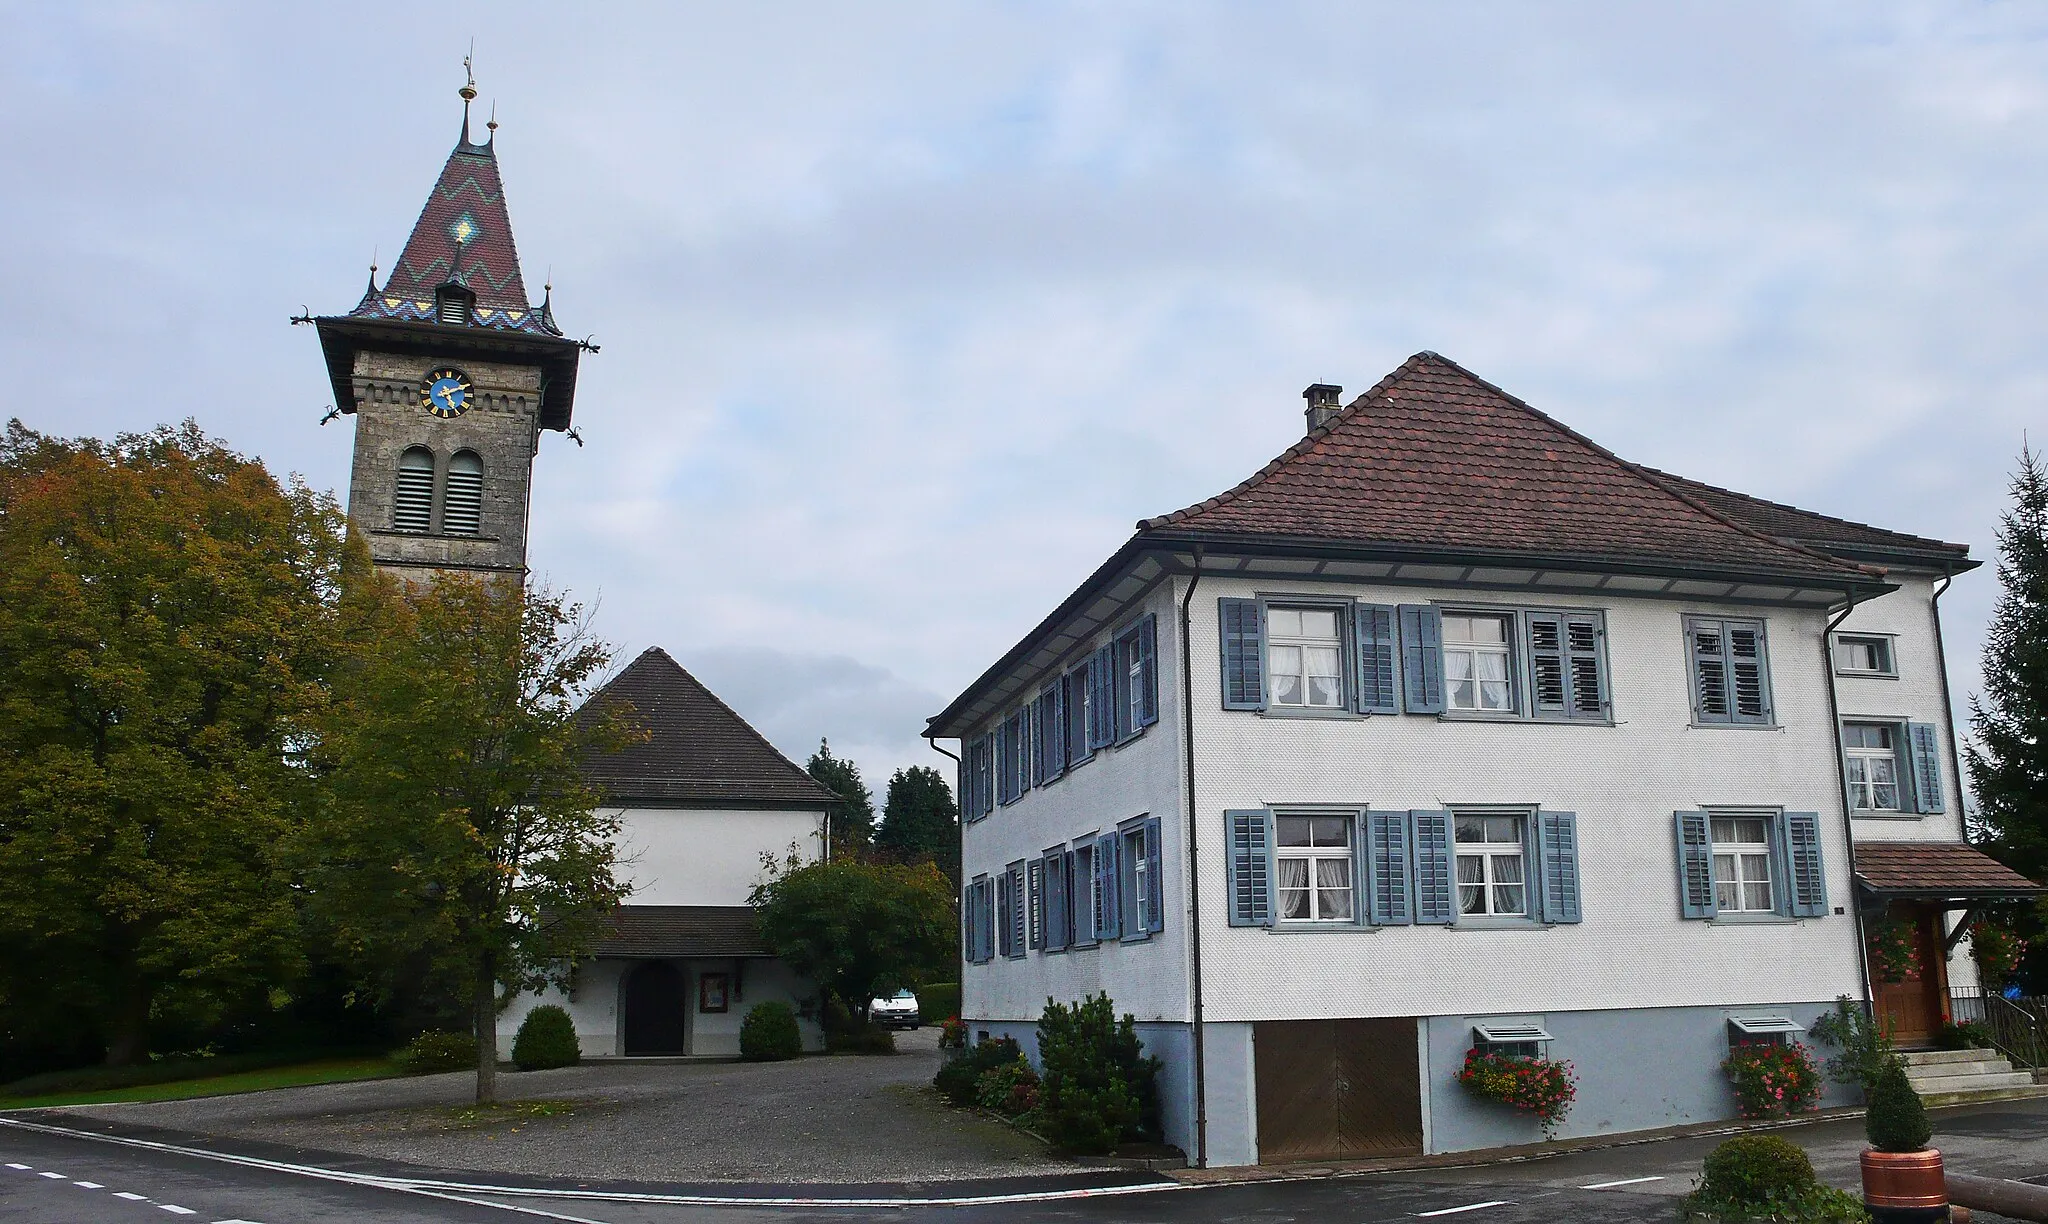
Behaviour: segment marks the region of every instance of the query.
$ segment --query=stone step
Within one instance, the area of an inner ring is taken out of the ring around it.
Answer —
[[[2001,1075],[2016,1070],[2003,1058],[1978,1062],[1945,1064],[1907,1069],[1907,1079],[1916,1084],[1926,1079],[1970,1076]]]
[[[1996,1059],[2000,1057],[1994,1050],[1972,1048],[1970,1049],[1905,1051],[1901,1056],[1909,1067],[1915,1067],[1948,1063],[1977,1061],[1987,1059]]]
[[[1985,1090],[1948,1092],[1931,1094],[1922,1093],[1923,1104],[1930,1107],[1996,1101],[2048,1097],[2048,1085],[2030,1085],[2032,1086]]]
[[[1980,1090],[1996,1090],[2034,1086],[2033,1076],[2026,1072],[2008,1072],[2001,1074],[1964,1075],[1917,1078],[1911,1082],[1915,1091],[1923,1096]]]

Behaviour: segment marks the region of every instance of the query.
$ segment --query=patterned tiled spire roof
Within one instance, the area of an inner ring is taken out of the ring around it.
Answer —
[[[436,289],[454,280],[475,295],[475,324],[484,327],[560,335],[548,313],[531,305],[525,291],[494,150],[494,133],[482,145],[470,142],[466,108],[463,135],[449,157],[404,248],[381,291],[372,289],[351,312],[351,316],[434,321]]]

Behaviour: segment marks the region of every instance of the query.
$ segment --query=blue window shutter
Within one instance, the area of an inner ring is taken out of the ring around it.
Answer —
[[[992,960],[994,955],[994,881],[985,879],[981,882],[980,929],[980,945],[981,959],[985,962]]]
[[[1410,878],[1409,825],[1408,812],[1400,810],[1369,810],[1365,821],[1369,868],[1365,876],[1369,892],[1371,922],[1377,925],[1406,925],[1412,920],[1412,891]]]
[[[1364,714],[1395,714],[1400,710],[1398,646],[1396,627],[1397,610],[1394,606],[1360,603],[1353,608],[1357,662],[1357,712]]]
[[[1011,955],[1011,918],[1014,903],[1009,875],[1006,873],[995,880],[996,907],[994,928],[997,940],[997,950],[1005,959]]]
[[[1163,932],[1162,830],[1159,818],[1150,818],[1144,825],[1145,842],[1147,903],[1146,930],[1151,933]]]
[[[1072,768],[1088,760],[1092,754],[1088,734],[1088,671],[1084,664],[1068,673],[1063,679],[1065,711],[1067,766]]]
[[[1822,856],[1818,813],[1808,812],[1785,812],[1782,821],[1785,858],[1788,864],[1786,893],[1789,897],[1789,913],[1795,917],[1817,917],[1826,915],[1828,904]]]
[[[1266,708],[1263,672],[1265,633],[1263,610],[1258,600],[1226,597],[1219,600],[1223,708],[1235,710],[1262,710]]]
[[[1011,785],[1013,774],[1011,760],[1014,749],[1011,719],[1005,718],[997,727],[995,734],[994,763],[995,785],[995,796],[997,804],[1008,804],[1014,798]]]
[[[1013,799],[1021,798],[1031,787],[1032,722],[1030,714],[1030,707],[1028,703],[1015,714],[1015,779],[1013,783]]]
[[[1094,866],[1102,897],[1102,910],[1095,937],[1100,941],[1119,938],[1121,926],[1121,915],[1119,858],[1120,836],[1113,831],[1099,836],[1095,841]]]
[[[1943,813],[1945,809],[1937,728],[1931,723],[1907,723],[1905,728],[1915,811],[1922,814]]]
[[[1090,693],[1089,745],[1092,750],[1105,747],[1115,742],[1117,726],[1114,674],[1116,652],[1113,644],[1105,643],[1091,657],[1087,670]]]
[[[1773,719],[1764,626],[1760,621],[1738,621],[1727,624],[1728,657],[1732,684],[1732,721],[1739,723],[1769,724]]]
[[[1064,686],[1058,678],[1043,691],[1041,699],[1047,706],[1047,714],[1044,730],[1048,780],[1062,775],[1066,768],[1066,743]]]
[[[1605,719],[1611,717],[1611,699],[1602,640],[1604,636],[1604,623],[1599,616],[1566,616],[1563,621],[1567,669],[1568,715],[1574,718]]]
[[[1433,605],[1399,605],[1398,612],[1405,705],[1407,712],[1421,714],[1444,713],[1445,701],[1442,674],[1441,611]]]
[[[1273,835],[1270,811],[1264,809],[1229,811],[1225,813],[1229,875],[1229,924],[1233,926],[1268,926],[1274,921],[1271,881]]]
[[[1574,813],[1545,810],[1536,813],[1541,909],[1541,920],[1552,923],[1576,923],[1581,921],[1580,882]]]
[[[1685,918],[1714,918],[1718,912],[1713,879],[1713,852],[1709,814],[1704,811],[1674,811],[1676,839],[1678,879],[1680,890],[1681,916]]]
[[[960,898],[960,930],[962,958],[969,963],[974,963],[976,959],[974,940],[973,906],[974,900],[974,885],[970,883],[963,887]]]
[[[1045,884],[1044,863],[1042,858],[1034,858],[1027,861],[1025,866],[1027,927],[1027,942],[1030,949],[1043,949],[1045,942],[1044,910],[1045,906]]]
[[[1044,726],[1046,711],[1045,695],[1041,692],[1037,697],[1028,703],[1025,708],[1030,749],[1029,756],[1029,784],[1034,787],[1042,786],[1046,780]]]
[[[1130,665],[1136,654],[1135,632],[1128,632],[1124,635],[1113,639],[1110,645],[1110,689],[1112,700],[1112,716],[1109,730],[1114,742],[1121,742],[1137,733],[1138,724],[1132,719]]]
[[[1045,901],[1043,921],[1044,943],[1047,951],[1060,951],[1069,947],[1069,919],[1068,883],[1065,867],[1065,853],[1056,850],[1047,853],[1043,858],[1045,879],[1044,890]]]
[[[1159,706],[1156,616],[1148,613],[1139,624],[1138,643],[1140,670],[1139,718],[1140,726],[1151,726],[1159,720]]]
[[[1028,937],[1026,875],[1024,864],[1020,861],[1011,865],[1007,873],[1010,884],[1012,899],[1011,922],[1011,956],[1016,959],[1026,955]]]
[[[1412,847],[1414,902],[1414,921],[1419,924],[1452,924],[1455,920],[1456,912],[1452,857],[1450,812],[1441,810],[1414,810],[1409,813],[1409,831]]]
[[[1525,616],[1532,709],[1539,715],[1564,716],[1570,709],[1566,654],[1564,617],[1553,613],[1530,613]]]
[[[1726,636],[1722,622],[1707,620],[1687,620],[1686,625],[1689,658],[1691,662],[1694,715],[1696,723],[1732,722]]]

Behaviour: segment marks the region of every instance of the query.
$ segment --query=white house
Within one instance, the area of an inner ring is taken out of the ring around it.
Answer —
[[[1732,1043],[1805,1028],[1840,995],[1869,998],[1862,916],[1891,909],[1922,925],[1918,970],[1877,997],[1907,1039],[1929,1035],[1972,968],[1950,940],[1953,911],[2032,887],[1961,843],[1961,796],[1936,609],[1941,591],[1973,562],[1964,547],[1862,526],[1693,483],[1629,463],[1438,355],[1420,353],[1345,407],[1335,386],[1310,387],[1307,436],[1235,489],[1152,520],[940,714],[927,733],[962,741],[964,1014],[972,1033],[1030,1038],[1045,1001],[1107,991],[1168,1065],[1161,1085],[1168,1138],[1208,1165],[1481,1149],[1537,1139],[1535,1122],[1460,1089],[1454,1076],[1476,1043],[1573,1061],[1580,1089],[1562,1136],[1625,1132],[1734,1116],[1720,1065]]]
[[[542,1003],[556,1003],[571,1012],[584,1056],[737,1056],[740,1020],[754,1004],[776,998],[799,1010],[807,1049],[823,1048],[815,1020],[816,988],[769,954],[755,924],[747,897],[763,876],[763,857],[817,859],[823,851],[829,813],[837,800],[658,647],[643,653],[586,703],[625,702],[649,737],[623,751],[586,762],[585,772],[619,814],[621,875],[632,889],[592,960],[577,967],[568,990],[521,995],[500,1016],[500,1049],[506,1050],[528,1010]]]

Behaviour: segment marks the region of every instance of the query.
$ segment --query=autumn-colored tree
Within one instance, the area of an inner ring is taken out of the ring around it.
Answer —
[[[342,517],[330,497],[278,483],[259,462],[234,453],[190,424],[102,441],[52,439],[11,421],[0,444],[0,909],[0,1005],[97,1027],[112,1065],[145,1057],[153,1015],[204,1020],[291,977],[301,962],[293,896],[275,853],[295,832],[307,775],[301,758],[339,638],[336,621],[346,570],[368,560],[345,545]]]
[[[538,986],[587,954],[624,890],[614,874],[617,818],[599,809],[600,796],[581,776],[585,755],[618,750],[634,739],[630,709],[615,701],[579,708],[611,656],[609,647],[592,637],[580,609],[555,594],[458,574],[391,589],[373,641],[337,677],[319,745],[325,806],[298,846],[316,929],[371,976],[424,956],[469,985],[478,1048],[476,1100],[495,1100],[496,1019],[507,993]]]
[[[864,1022],[872,998],[917,984],[929,965],[951,963],[955,934],[951,884],[932,862],[894,866],[847,858],[824,862],[769,862],[769,877],[751,895],[764,941],[795,970],[836,994]]]

